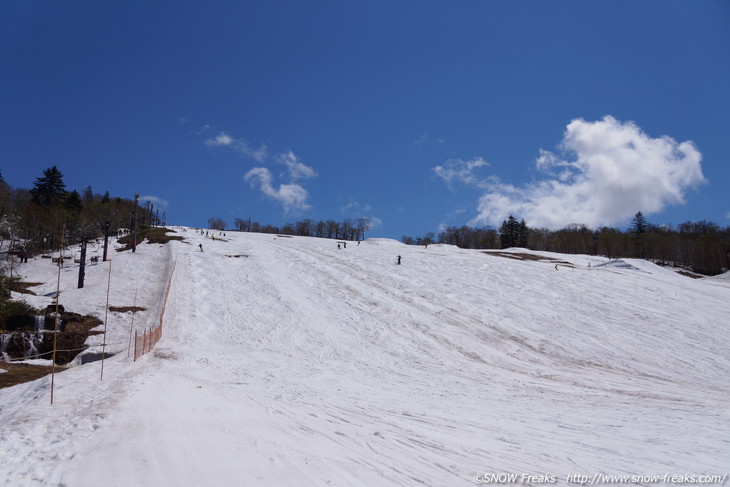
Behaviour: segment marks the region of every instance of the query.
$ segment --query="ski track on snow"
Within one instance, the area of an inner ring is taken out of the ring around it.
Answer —
[[[729,448],[730,398],[727,316],[730,287],[687,279],[639,260],[616,266],[594,267],[607,259],[584,256],[557,256],[576,265],[557,269],[550,262],[518,261],[445,246],[407,247],[389,240],[371,239],[339,250],[332,240],[232,233],[214,242],[187,229],[184,242],[138,248],[142,256],[120,255],[121,273],[146,282],[147,320],[152,325],[172,266],[176,262],[161,340],[154,351],[134,363],[126,358],[128,325],[118,325],[108,339],[117,355],[109,359],[101,382],[94,363],[59,373],[58,404],[47,406],[48,378],[0,391],[0,481],[10,485],[260,485],[473,485],[474,474],[492,472],[554,474],[562,484],[567,473],[725,473]],[[128,280],[119,280],[125,300],[134,291]],[[403,265],[395,265],[395,255],[403,255]],[[143,268],[133,262],[148,258]]]

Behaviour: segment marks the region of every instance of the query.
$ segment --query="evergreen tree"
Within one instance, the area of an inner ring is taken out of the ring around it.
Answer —
[[[4,217],[6,213],[11,209],[11,192],[10,187],[5,181],[0,172],[0,221]]]
[[[636,213],[633,219],[630,227],[631,233],[635,235],[639,235],[645,233],[648,229],[648,223],[641,211]]]
[[[84,190],[83,195],[83,202],[85,203],[89,203],[93,201],[93,192],[91,187],[90,185]]]
[[[63,204],[65,208],[72,212],[72,214],[78,214],[81,210],[83,206],[79,193],[75,190],[71,191],[73,192],[68,193],[65,199]]]
[[[51,168],[44,170],[43,175],[34,181],[34,186],[30,191],[33,203],[40,205],[44,207],[49,207],[62,202],[66,196],[65,184],[63,181],[63,176],[56,166],[52,166]]]
[[[524,219],[521,219],[518,227],[517,242],[517,247],[527,248],[529,239],[529,229]]]
[[[519,245],[519,230],[520,224],[511,214],[508,219],[503,222],[499,230],[501,248],[515,247]]]
[[[104,203],[108,203],[110,200],[110,196],[108,191],[106,191],[102,197],[101,202]]]

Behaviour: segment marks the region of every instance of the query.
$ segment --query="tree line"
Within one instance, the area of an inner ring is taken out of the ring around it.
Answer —
[[[251,232],[314,237],[357,241],[365,239],[365,233],[372,229],[372,222],[367,218],[346,218],[339,222],[331,219],[317,221],[310,219],[306,219],[292,223],[287,223],[279,227],[254,221],[235,218],[233,222],[233,230],[243,232]],[[226,224],[224,220],[212,216],[208,221],[208,228],[216,230],[226,230]]]
[[[525,221],[510,216],[498,229],[490,227],[449,226],[438,233],[429,232],[420,237],[403,236],[401,240],[407,244],[426,245],[437,242],[473,249],[493,249],[521,247],[539,251],[601,255],[611,258],[625,257],[644,258],[663,265],[673,265],[706,275],[714,275],[730,270],[730,226],[722,227],[710,221],[689,221],[676,226],[650,224],[639,211],[626,230],[608,227],[592,229],[582,224],[571,224],[560,230],[529,227]],[[9,239],[13,248],[20,242],[27,252],[51,251],[58,248],[62,239],[68,245],[117,233],[120,229],[131,228],[134,214],[140,228],[165,224],[165,214],[148,202],[140,207],[135,200],[95,193],[89,185],[81,191],[67,189],[61,171],[53,165],[36,178],[31,189],[11,188],[0,175],[0,242]],[[237,231],[254,232],[348,240],[363,240],[373,224],[368,218],[346,219],[341,221],[305,219],[279,227],[235,217],[232,228]],[[210,229],[225,230],[226,224],[221,218],[209,218]]]
[[[111,196],[107,190],[104,194],[95,193],[89,185],[81,191],[67,189],[63,174],[56,166],[51,166],[35,179],[31,189],[11,188],[0,175],[0,242],[10,239],[10,249],[26,251],[31,253],[57,250],[62,241],[67,245],[72,245],[84,240],[90,240],[103,237],[105,233],[111,235],[132,227],[132,217],[136,213],[138,228],[164,224],[164,211],[162,217],[150,201],[139,207],[135,200]]]
[[[435,242],[473,249],[502,249],[512,247],[521,247],[533,250],[571,254],[601,255],[610,258],[643,258],[661,265],[672,265],[705,275],[715,275],[728,271],[730,267],[730,226],[722,228],[715,223],[703,220],[695,222],[689,221],[676,226],[654,225],[648,222],[640,211],[625,231],[605,226],[594,230],[583,224],[571,224],[560,230],[549,230],[545,228],[533,228],[511,216],[498,229],[490,227],[449,226],[437,234]],[[419,238],[403,236],[401,242],[409,244],[427,244],[433,242],[434,234],[428,233]]]

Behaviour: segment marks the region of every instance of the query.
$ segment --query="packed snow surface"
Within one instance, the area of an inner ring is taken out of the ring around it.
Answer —
[[[538,485],[541,474],[561,485],[576,480],[569,475],[622,474],[650,475],[727,474],[730,463],[730,280],[694,280],[647,262],[510,250],[525,259],[443,245],[407,246],[388,239],[371,239],[339,249],[333,240],[230,232],[213,240],[190,229],[176,229],[186,242],[138,245],[137,252],[112,252],[112,261],[88,266],[85,289],[76,289],[78,264],[62,269],[60,302],[70,311],[93,314],[108,322],[103,377],[100,362],[74,366],[55,376],[54,405],[50,404],[51,377],[0,390],[0,484],[11,486],[199,486],[324,485],[347,486],[475,485],[491,474],[517,474],[524,485]],[[135,362],[128,356],[129,332],[156,325],[168,280],[172,281],[164,319],[163,337],[153,352]],[[55,291],[57,268],[38,258],[18,268],[27,281],[44,282],[27,301],[46,307]],[[141,306],[144,312],[105,313],[107,283],[110,306]],[[91,337],[92,352],[100,352],[103,336]]]

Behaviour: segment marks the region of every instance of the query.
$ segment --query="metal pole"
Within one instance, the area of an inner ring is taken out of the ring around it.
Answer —
[[[87,240],[83,239],[81,243],[80,266],[79,270],[78,283],[78,287],[79,289],[84,287],[85,270],[85,266],[87,245]]]

